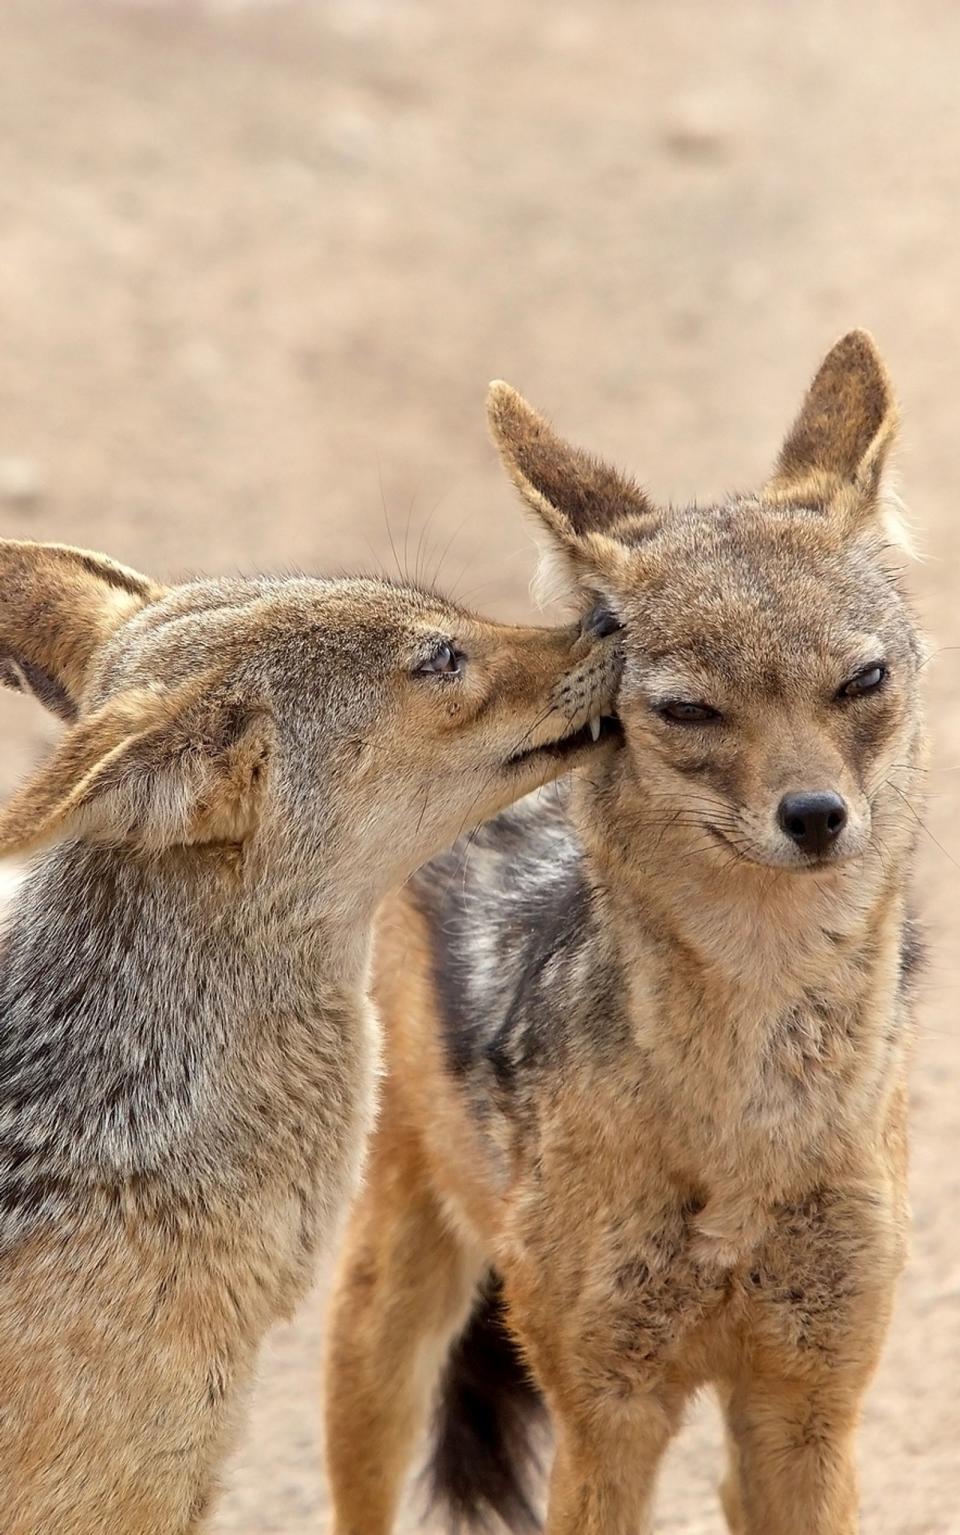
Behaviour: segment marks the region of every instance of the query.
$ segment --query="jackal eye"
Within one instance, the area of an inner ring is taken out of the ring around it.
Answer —
[[[874,663],[864,668],[842,685],[838,692],[838,698],[855,698],[877,691],[883,684],[887,676],[887,667],[882,663]]]
[[[431,674],[452,675],[459,673],[461,663],[464,658],[462,654],[456,651],[449,642],[441,642],[431,655],[417,665],[415,669],[416,673],[427,675]]]
[[[584,634],[589,634],[597,638],[603,638],[617,632],[624,627],[622,622],[613,610],[605,602],[598,601],[582,621],[581,630]]]
[[[721,718],[719,711],[703,703],[680,700],[669,700],[655,705],[655,710],[663,719],[676,723],[684,724],[714,722]]]

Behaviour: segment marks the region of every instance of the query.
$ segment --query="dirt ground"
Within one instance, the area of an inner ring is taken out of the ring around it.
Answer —
[[[928,557],[915,570],[917,597],[939,651],[927,671],[937,749],[919,884],[934,943],[914,1074],[914,1248],[884,1364],[867,1409],[862,1438],[864,1529],[877,1535],[947,1535],[960,1530],[960,1025],[956,1012],[960,837],[956,817],[960,740],[960,611],[958,607],[960,340],[960,9],[942,0],[807,0],[807,4],[497,0],[319,0],[314,5],[0,0],[0,534],[87,543],[158,574],[236,569],[373,567],[405,556],[496,614],[524,613],[533,554],[485,437],[481,401],[489,377],[508,377],[573,435],[635,470],[656,496],[679,499],[757,483],[821,353],[844,328],[865,323],[882,341],[906,408],[902,483]],[[266,1350],[249,1431],[234,1459],[214,1527],[219,1535],[302,1535],[326,1528],[320,1416],[323,1288]],[[679,1441],[663,1478],[659,1530],[719,1535],[717,1429],[705,1406]],[[0,700],[0,792],[6,792],[51,737],[32,706]],[[412,1501],[407,1529],[427,1529]]]

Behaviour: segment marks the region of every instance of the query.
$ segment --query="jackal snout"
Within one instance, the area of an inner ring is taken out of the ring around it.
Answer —
[[[727,806],[715,835],[751,861],[774,868],[805,870],[825,868],[862,854],[870,844],[872,832],[871,780],[878,789],[875,772],[884,745],[898,737],[895,721],[876,698],[873,705],[850,718],[836,699],[829,702],[796,696],[789,711],[780,711],[774,700],[758,691],[751,703],[765,729],[744,730],[725,771],[714,773],[714,788],[722,793]]]

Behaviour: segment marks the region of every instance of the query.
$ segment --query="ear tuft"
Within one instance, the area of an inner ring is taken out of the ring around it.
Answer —
[[[882,483],[877,507],[882,534],[887,546],[912,560],[922,561],[923,554],[912,522],[901,497],[895,487],[890,484],[886,475]]]
[[[854,330],[840,339],[826,356],[810,387],[798,417],[781,450],[775,475],[766,489],[770,495],[831,501],[842,490],[854,490],[863,501],[874,504],[880,496],[882,473],[898,425],[898,413],[889,376],[872,336],[864,330]]]

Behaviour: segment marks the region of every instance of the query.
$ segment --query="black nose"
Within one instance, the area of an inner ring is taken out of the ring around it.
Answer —
[[[777,816],[780,827],[803,852],[818,855],[824,853],[843,828],[847,820],[847,808],[842,798],[832,791],[790,793],[784,796],[779,805]]]

